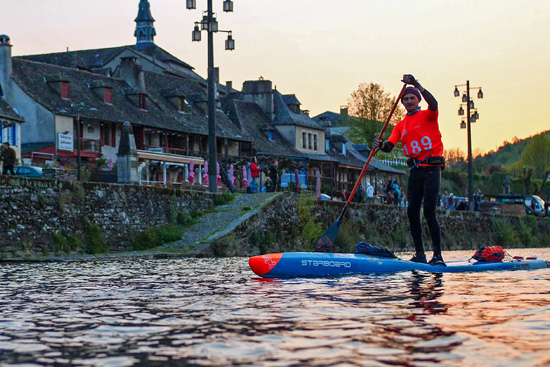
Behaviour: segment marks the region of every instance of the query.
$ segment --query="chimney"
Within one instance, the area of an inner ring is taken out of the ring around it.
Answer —
[[[232,81],[226,81],[226,88],[229,90],[233,89],[232,88]]]
[[[2,90],[4,94],[4,97],[8,103],[12,103],[12,85],[11,87],[13,69],[12,64],[12,54],[10,40],[9,36],[5,35],[0,35],[0,85],[2,86]]]
[[[143,71],[141,65],[140,66],[136,57],[122,57],[119,67],[119,74],[121,79],[128,83],[131,87],[136,88],[142,91],[145,91],[145,80]]]
[[[346,105],[342,106],[340,106],[340,116],[343,118],[348,117],[348,106]]]
[[[272,122],[275,117],[274,108],[274,99],[272,86],[272,82],[268,80],[259,79],[261,80],[247,81],[243,82],[242,95],[242,100],[249,102],[254,102],[258,104],[264,113],[266,113],[270,118]]]

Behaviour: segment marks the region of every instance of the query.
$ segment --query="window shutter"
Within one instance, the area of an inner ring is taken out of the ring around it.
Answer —
[[[108,104],[112,104],[112,89],[110,88],[104,88],[104,102]]]
[[[65,99],[69,99],[70,92],[69,87],[69,83],[67,82],[61,82],[60,85],[61,93],[61,97]]]
[[[147,110],[147,96],[144,94],[140,94],[139,97],[139,108],[145,110]]]
[[[13,134],[12,132],[13,140],[12,145],[16,146],[20,145],[18,144],[18,140],[17,129],[18,125],[14,123],[11,128],[13,129]]]

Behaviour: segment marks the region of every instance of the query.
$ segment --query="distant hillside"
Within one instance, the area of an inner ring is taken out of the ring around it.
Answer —
[[[530,142],[533,136],[521,140],[516,138],[511,142],[506,142],[503,146],[499,147],[497,151],[492,151],[482,156],[481,160],[482,159],[485,166],[488,166],[494,164],[500,164],[503,166],[507,166],[517,162],[521,154],[525,149]],[[536,135],[535,136],[543,134],[550,135],[550,130]]]

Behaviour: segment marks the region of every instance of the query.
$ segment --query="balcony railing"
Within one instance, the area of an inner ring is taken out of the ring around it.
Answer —
[[[144,145],[145,150],[155,152],[162,153],[179,155],[184,156],[201,156],[200,152],[198,151],[188,150],[180,148],[168,147],[163,147],[148,145]]]

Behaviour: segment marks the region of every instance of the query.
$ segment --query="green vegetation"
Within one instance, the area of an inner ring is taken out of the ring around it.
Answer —
[[[174,242],[182,239],[185,229],[194,225],[197,223],[202,214],[206,213],[208,211],[202,212],[202,213],[192,208],[189,213],[183,212],[179,212],[175,215],[175,219],[173,224],[148,229],[140,233],[130,240],[134,250],[138,251],[142,251],[161,246],[167,243]]]
[[[225,257],[229,256],[229,252],[232,245],[236,243],[237,239],[234,235],[230,235],[212,242],[210,246],[214,256],[217,257]]]
[[[176,223],[185,227],[189,227],[194,225],[199,222],[198,221],[201,215],[201,213],[194,209],[192,209],[189,213],[181,212],[177,213]]]
[[[515,231],[508,218],[503,218],[495,217],[492,222],[492,230],[497,239],[498,240],[494,243],[502,246],[506,248],[516,247],[519,241]]]
[[[353,92],[349,100],[349,115],[343,123],[351,127],[349,134],[349,138],[356,143],[371,145],[373,139],[378,136],[395,103],[395,99],[389,92],[385,92],[382,86],[372,82],[370,83],[361,83],[356,91]],[[402,106],[398,104],[391,120],[394,124],[404,118],[405,112]],[[393,127],[389,126],[384,137],[387,138],[391,132]]]
[[[511,192],[517,195],[537,194],[545,200],[550,200],[550,187],[547,183],[550,173],[550,131],[542,133],[522,140],[515,138],[510,142],[505,142],[498,150],[482,155],[475,156],[473,160],[474,178],[474,191],[480,189],[482,193],[495,195],[502,194],[506,177],[509,176]],[[442,176],[442,191],[452,192],[457,196],[465,196],[467,191],[467,168],[466,155],[459,149],[445,150],[445,155],[448,165]]]
[[[316,200],[312,192],[303,192],[300,196],[297,202],[297,210],[300,221],[303,227],[302,232],[302,236],[306,249],[312,251],[316,243],[324,232],[321,224],[316,221],[316,217],[313,210]]]
[[[160,246],[166,243],[173,242],[181,240],[186,227],[179,225],[169,225],[167,226],[157,227],[148,229],[134,237],[131,241],[134,250],[139,251],[147,250],[156,247]]]
[[[270,231],[262,231],[260,232],[253,232],[250,236],[250,243],[254,245],[259,247],[261,253],[268,253],[271,245],[275,242],[276,238],[276,234]]]
[[[53,240],[57,250],[69,253],[76,250],[81,244],[81,239],[74,234],[69,234],[65,236],[59,231],[57,231],[52,234]]]
[[[42,209],[46,208],[47,204],[47,202],[44,196],[39,194],[37,197],[38,209]]]
[[[102,232],[100,228],[97,224],[93,223],[88,226],[87,231],[88,240],[86,252],[90,254],[104,254],[108,252],[110,246],[107,240]]]
[[[349,220],[345,220],[342,224],[338,233],[334,246],[334,252],[352,253],[354,250],[355,244],[362,240],[359,233],[363,231],[358,231],[357,229],[359,225],[358,221],[352,219],[351,217]]]
[[[67,243],[68,247],[71,251],[75,251],[79,246],[80,248],[81,242],[82,242],[80,238],[74,234],[68,234],[67,237]]]
[[[404,248],[409,243],[410,233],[409,227],[408,223],[404,222],[400,222],[392,232],[391,230],[391,239],[395,246],[399,246],[399,248]],[[427,225],[424,219],[423,227],[427,229]]]
[[[72,194],[70,193],[61,193],[58,197],[57,201],[60,209],[62,213],[66,213],[69,208],[69,205],[72,204]]]
[[[538,241],[534,233],[536,233],[537,229],[537,221],[535,217],[531,216],[522,216],[519,221],[518,236],[525,247],[529,247],[536,246]]]
[[[213,204],[217,206],[226,204],[235,200],[235,195],[234,195],[230,193],[224,193],[216,195],[213,198]]]

